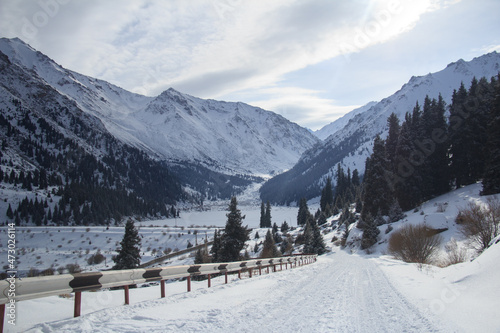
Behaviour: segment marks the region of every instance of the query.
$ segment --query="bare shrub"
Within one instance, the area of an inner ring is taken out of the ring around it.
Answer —
[[[447,252],[447,258],[444,263],[444,266],[448,266],[460,263],[465,262],[467,258],[467,254],[464,248],[459,248],[455,239],[452,239],[449,243],[445,245],[445,248]]]
[[[76,264],[68,264],[67,263],[66,268],[70,274],[76,273],[80,273],[81,271],[81,269],[79,265],[75,263]]]
[[[94,265],[102,263],[104,260],[105,262],[105,257],[99,250],[98,252],[90,256],[88,260],[87,261],[88,265]]]
[[[475,249],[481,252],[485,250],[493,239],[500,234],[500,200],[497,198],[489,198],[485,208],[475,203],[469,203],[466,208],[460,209],[455,222],[460,226],[461,233],[466,237],[472,240],[472,243]]]
[[[429,228],[422,224],[420,225],[407,225],[392,233],[391,237],[389,239],[388,252],[396,258],[406,262],[424,264],[428,264],[432,263],[442,240],[442,237],[436,234],[435,230]]]

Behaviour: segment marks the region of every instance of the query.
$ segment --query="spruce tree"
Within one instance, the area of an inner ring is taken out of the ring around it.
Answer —
[[[265,220],[266,226],[267,228],[271,227],[272,223],[271,212],[271,206],[269,201],[268,200],[266,205]]]
[[[486,158],[485,172],[482,184],[483,188],[481,194],[484,195],[488,195],[500,193],[500,73],[497,80],[492,80],[492,84],[495,89],[495,98],[492,103],[488,122],[489,124],[487,133],[488,137],[486,153],[487,159]]]
[[[320,200],[320,205],[321,211],[330,214],[330,212],[327,212],[327,207],[331,207],[333,204],[333,193],[332,189],[331,178],[329,177],[328,176],[327,181],[325,187],[323,188]]]
[[[221,240],[220,231],[216,229],[214,233],[213,245],[212,246],[210,250],[210,253],[212,257],[212,262],[216,263],[220,261],[220,256]]]
[[[274,239],[273,235],[272,235],[270,230],[268,230],[263,244],[263,248],[260,257],[263,258],[272,258],[281,256],[281,254],[277,248]]]
[[[388,128],[388,136],[385,143],[386,155],[391,171],[394,172],[396,164],[396,150],[400,131],[400,127],[399,120],[395,113],[391,113],[387,120]]]
[[[302,226],[306,224],[308,218],[311,214],[308,207],[307,202],[308,201],[304,198],[302,198],[301,200],[300,198],[299,209],[297,219],[297,224],[298,226]]]
[[[131,269],[139,267],[141,257],[140,252],[141,240],[138,231],[135,227],[134,223],[130,218],[125,225],[125,233],[118,250],[118,255],[112,258],[116,265],[112,268],[116,270],[125,269]]]
[[[266,215],[265,206],[264,202],[261,202],[260,216],[260,220],[259,227],[262,228],[266,228]]]
[[[364,218],[363,223],[363,231],[361,243],[361,248],[363,249],[367,249],[374,245],[377,241],[380,231],[377,226],[376,223],[377,223],[375,219],[370,215],[372,214],[369,214]]]
[[[365,219],[370,213],[373,217],[379,209],[383,215],[388,215],[389,207],[393,200],[393,193],[388,180],[391,176],[391,172],[386,158],[384,141],[377,135],[374,141],[373,154],[366,160],[366,168],[364,180],[364,186],[363,209],[360,216]]]
[[[241,224],[245,216],[241,216],[241,212],[237,207],[237,201],[236,197],[232,197],[228,210],[226,226],[221,237],[220,250],[220,261],[227,262],[236,261],[240,259],[240,253],[249,237],[249,230]]]

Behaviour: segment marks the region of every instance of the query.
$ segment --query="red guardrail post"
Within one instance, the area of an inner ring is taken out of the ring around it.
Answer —
[[[126,305],[129,305],[129,286],[127,285],[125,286],[124,286],[125,302]]]
[[[74,317],[79,317],[81,313],[81,292],[77,291],[76,293],[75,291],[74,306]]]
[[[3,333],[4,322],[5,318],[5,304],[1,304],[0,307],[0,333]]]
[[[191,276],[188,276],[187,279],[187,291],[190,292],[191,290]]]
[[[160,280],[161,294],[161,298],[165,298],[165,280]]]

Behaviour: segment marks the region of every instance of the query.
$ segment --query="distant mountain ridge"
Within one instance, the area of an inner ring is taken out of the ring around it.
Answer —
[[[437,98],[440,93],[447,104],[450,104],[453,90],[458,89],[462,81],[468,87],[474,76],[478,78],[485,77],[489,79],[497,75],[500,70],[500,54],[494,52],[475,58],[468,62],[461,59],[449,64],[444,70],[418,77],[413,77],[396,92],[392,95],[375,104],[370,103],[366,106],[355,110],[320,130],[320,137],[324,137],[329,134],[321,144],[315,146],[304,153],[297,164],[290,170],[271,179],[261,187],[261,199],[281,203],[298,202],[301,196],[311,198],[319,195],[327,177],[334,179],[335,168],[338,163],[342,164],[344,168],[357,169],[362,174],[364,170],[366,158],[371,154],[373,141],[376,135],[386,138],[387,132],[387,117],[394,112],[401,121],[407,112],[411,112],[417,101],[422,105],[426,94],[431,98]]]
[[[277,114],[242,103],[225,102],[201,99],[170,89],[155,97],[149,97],[132,93],[102,80],[89,77],[66,69],[57,64],[49,58],[18,39],[9,39],[1,38],[0,49],[13,63],[36,73],[49,85],[68,98],[76,102],[81,109],[99,118],[113,136],[126,143],[141,149],[158,158],[176,162],[183,161],[190,163],[200,164],[213,170],[231,174],[265,175],[278,173],[293,166],[303,152],[320,141],[307,130]]]

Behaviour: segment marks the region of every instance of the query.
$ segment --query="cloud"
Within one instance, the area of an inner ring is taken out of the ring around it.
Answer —
[[[249,101],[249,104],[256,105],[280,114],[286,118],[301,125],[311,129],[316,130],[336,120],[346,113],[360,106],[357,105],[337,105],[335,100],[321,97],[323,92],[300,88],[292,87],[274,87],[253,92],[251,93],[255,95],[260,95],[261,99]]]
[[[9,37],[20,37],[67,68],[109,81],[132,91],[152,96],[170,87],[203,98],[219,98],[244,95],[246,101],[263,106],[282,108],[296,121],[311,127],[333,118],[348,107],[335,105],[335,100],[314,89],[303,88],[301,81],[283,83],[285,76],[339,56],[349,61],[354,54],[399,37],[415,27],[425,13],[449,6],[456,1],[440,0],[416,0],[412,1],[384,0],[343,1],[305,0],[244,1],[240,0],[175,0],[169,1],[135,0],[80,1],[74,0],[13,0],[0,2],[0,31]],[[36,33],[27,36],[22,33],[28,23],[35,25]],[[47,16],[47,22],[37,25],[35,18]],[[311,121],[306,119],[306,113],[311,113]]]

